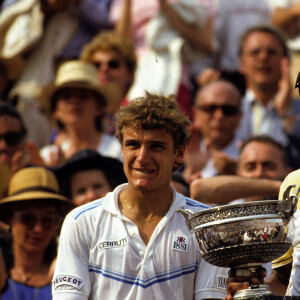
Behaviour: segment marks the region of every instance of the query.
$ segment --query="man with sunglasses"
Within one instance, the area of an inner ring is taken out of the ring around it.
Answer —
[[[26,135],[27,131],[25,127],[21,117],[17,111],[13,107],[3,101],[0,105],[0,162],[1,162],[9,166],[11,172],[14,172],[27,164],[26,155]]]
[[[234,135],[239,125],[242,114],[241,111],[241,96],[237,88],[230,82],[223,80],[218,80],[208,84],[201,89],[197,93],[193,110],[194,115],[192,140],[187,148],[187,152],[185,156],[185,175],[189,176],[201,170],[201,177],[211,177],[219,173],[216,167],[217,163],[224,159],[224,154],[235,159],[238,155],[238,141]]]
[[[298,138],[300,134],[300,105],[299,101],[293,100],[291,96],[291,85],[289,75],[288,51],[285,40],[277,30],[271,27],[265,26],[258,26],[248,29],[241,38],[239,47],[240,69],[246,78],[247,90],[243,102],[243,116],[238,135],[245,138],[255,134],[265,134],[270,135],[285,146],[289,143],[289,135],[293,134]]]

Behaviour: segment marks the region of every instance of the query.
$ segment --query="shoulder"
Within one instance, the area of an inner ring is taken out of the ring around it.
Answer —
[[[186,197],[183,196],[185,203],[185,208],[193,209],[193,208],[197,210],[198,211],[206,209],[211,208],[211,207],[204,204],[200,202],[190,198]]]
[[[94,214],[97,213],[102,210],[103,206],[103,204],[105,201],[106,197],[99,199],[83,205],[74,209],[69,213],[67,217],[72,219],[75,220],[79,219],[80,217],[84,215],[90,217]]]

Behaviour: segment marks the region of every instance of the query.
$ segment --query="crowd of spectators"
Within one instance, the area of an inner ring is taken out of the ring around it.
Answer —
[[[4,300],[25,293],[31,299],[50,299],[50,284],[55,267],[56,245],[61,223],[68,210],[103,197],[127,180],[123,168],[122,148],[115,135],[117,130],[115,115],[137,97],[144,97],[148,92],[168,96],[172,94],[190,122],[191,139],[186,148],[185,155],[170,180],[175,189],[186,196],[211,206],[265,199],[277,199],[281,183],[290,172],[300,168],[300,102],[298,90],[294,88],[299,70],[300,2],[272,0],[250,1],[236,0],[93,0],[0,0],[0,233],[4,232],[5,251],[0,235],[0,266],[4,272],[0,281]],[[281,285],[280,293],[284,295],[287,284],[286,280]],[[45,257],[48,247],[52,247],[51,256]],[[26,260],[34,254],[35,260]],[[27,184],[19,187],[22,181]]]

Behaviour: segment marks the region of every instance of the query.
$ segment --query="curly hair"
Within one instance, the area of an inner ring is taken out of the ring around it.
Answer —
[[[126,39],[114,31],[101,31],[101,33],[95,36],[91,42],[85,45],[81,54],[80,59],[87,62],[91,62],[91,58],[94,53],[98,51],[106,51],[104,52],[114,51],[118,53],[125,62],[127,68],[130,73],[134,74],[137,64],[137,58],[135,52],[134,46]]]
[[[146,96],[132,100],[128,106],[122,108],[116,115],[117,125],[117,136],[121,144],[123,143],[123,128],[128,126],[133,127],[140,128],[144,130],[164,129],[171,134],[174,140],[174,149],[176,150],[179,148],[188,144],[190,140],[191,134],[189,128],[190,122],[188,119],[180,109],[176,101],[174,96],[167,96],[152,94],[146,91]]]

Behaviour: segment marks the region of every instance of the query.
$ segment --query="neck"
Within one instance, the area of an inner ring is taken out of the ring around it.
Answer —
[[[72,145],[77,146],[75,145],[80,146],[84,145],[91,146],[98,148],[97,147],[99,143],[101,135],[102,134],[95,129],[93,130],[88,130],[80,128],[80,129],[73,128],[69,128],[67,131],[69,139],[70,139]]]
[[[44,253],[40,251],[32,251],[30,252],[22,250],[17,250],[15,246],[14,249],[14,269],[22,270],[22,271],[30,273],[34,273],[34,272],[38,271],[43,264],[43,255]]]
[[[272,83],[272,85],[254,86],[250,87],[254,94],[256,99],[262,103],[265,106],[273,99],[276,94],[278,89],[276,85],[276,88]]]
[[[165,193],[161,194],[156,192],[146,193],[137,192],[136,190],[133,190],[129,188],[123,191],[120,196],[120,200],[123,210],[130,214],[138,216],[146,220],[151,220],[151,218],[155,218],[159,216],[162,217],[166,214],[170,207],[172,203],[172,194],[170,189]]]
[[[11,270],[11,278],[16,281],[27,285],[36,287],[37,288],[45,285],[51,282],[52,275],[49,271],[49,266],[43,262],[43,251],[32,251],[31,253],[19,251],[14,251],[15,261],[14,266]]]

